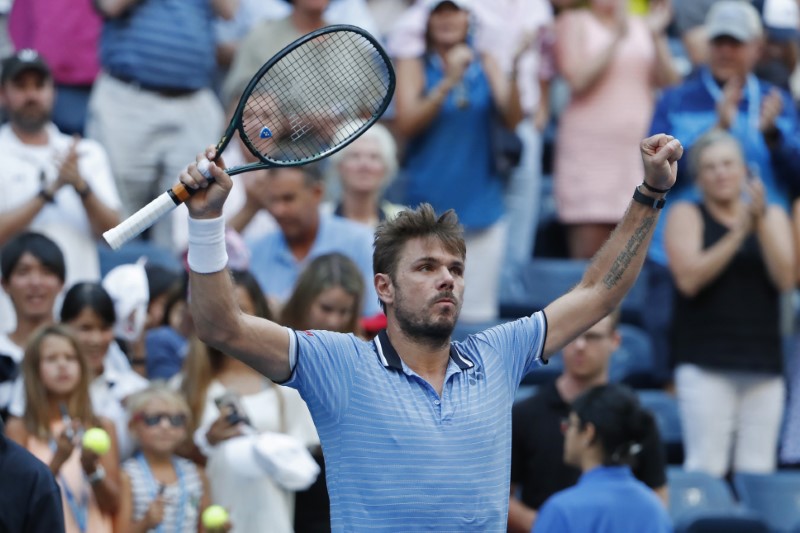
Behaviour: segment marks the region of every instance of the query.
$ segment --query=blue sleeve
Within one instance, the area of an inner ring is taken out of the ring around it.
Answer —
[[[290,334],[294,335],[297,360],[294,371],[290,379],[282,384],[297,389],[313,416],[315,424],[327,422],[335,423],[339,420],[347,406],[360,352],[359,345],[366,343],[354,335],[320,331],[297,331],[289,330]]]
[[[671,93],[668,91],[664,91],[660,97],[657,103],[651,123],[649,134],[649,136],[661,133],[671,134],[674,130],[670,117],[670,106],[669,97]]]
[[[564,509],[554,501],[546,501],[538,513],[532,529],[532,533],[560,533],[572,531]]]
[[[546,318],[543,311],[539,311],[528,317],[524,317],[514,321],[498,325],[470,337],[465,341],[465,345],[472,350],[482,351],[480,344],[488,345],[495,354],[503,359],[503,363],[510,381],[509,385],[515,390],[526,373],[544,363],[541,358],[546,338],[547,327]]]
[[[790,188],[794,195],[800,192],[800,127],[798,127],[798,111],[789,93],[782,91],[783,107],[782,112],[776,120],[776,124],[780,138],[776,147],[771,151],[773,168],[777,181]]]

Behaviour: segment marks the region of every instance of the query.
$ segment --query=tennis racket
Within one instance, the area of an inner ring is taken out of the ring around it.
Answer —
[[[266,168],[299,166],[323,159],[344,147],[358,137],[382,116],[391,101],[395,87],[395,74],[389,58],[377,40],[361,28],[345,25],[335,25],[323,28],[302,37],[284,48],[260,68],[245,88],[229,125],[216,147],[217,158],[237,133],[248,150],[258,158],[257,162],[226,169],[229,176]],[[194,191],[179,183],[102,235],[113,250],[118,249],[189,198]],[[210,180],[209,161],[201,161],[197,168]]]

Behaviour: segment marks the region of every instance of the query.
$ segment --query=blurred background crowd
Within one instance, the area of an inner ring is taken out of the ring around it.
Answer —
[[[372,282],[372,230],[407,206],[430,202],[438,212],[455,209],[465,230],[467,245],[466,295],[454,339],[533,312],[573,286],[623,213],[643,174],[638,143],[651,133],[671,133],[688,149],[656,230],[645,269],[621,308],[579,337],[546,367],[525,377],[514,411],[509,531],[530,531],[546,498],[576,482],[580,471],[563,462],[563,422],[579,394],[604,383],[626,384],[658,421],[631,456],[635,475],[660,497],[676,526],[690,529],[706,518],[751,531],[800,527],[800,304],[800,116],[800,1],[792,0],[8,0],[0,1],[0,101],[4,123],[0,128],[0,406],[7,435],[47,464],[60,482],[67,531],[197,531],[197,515],[211,502],[225,506],[235,532],[329,531],[323,457],[312,419],[296,391],[272,383],[242,363],[196,340],[187,303],[187,210],[182,207],[119,251],[111,251],[99,236],[172,185],[198,152],[218,140],[249,79],[265,61],[296,38],[332,23],[359,25],[380,39],[396,66],[396,98],[382,120],[349,146],[319,164],[238,175],[226,208],[228,261],[242,310],[294,328],[350,332],[369,339],[386,324]],[[74,437],[92,426],[108,429],[110,452],[82,452]],[[233,141],[222,154],[228,167],[254,160],[243,146]]]

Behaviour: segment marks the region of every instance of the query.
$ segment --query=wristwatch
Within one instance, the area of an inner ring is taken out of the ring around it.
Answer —
[[[663,209],[666,202],[666,198],[656,198],[646,195],[640,191],[638,187],[634,190],[633,199],[634,201],[655,209]]]

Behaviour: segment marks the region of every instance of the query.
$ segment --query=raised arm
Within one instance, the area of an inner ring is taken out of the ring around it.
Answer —
[[[618,305],[635,281],[642,267],[660,210],[634,200],[608,240],[591,261],[581,282],[573,289],[546,307],[544,311],[548,321],[548,330],[544,351],[545,357],[555,352],[609,313]],[[677,170],[677,161],[683,153],[683,148],[678,140],[669,135],[659,134],[643,140],[640,147],[644,164],[644,182],[652,188],[663,190],[670,189],[675,182]],[[665,195],[654,193],[640,184],[639,193],[655,201]]]
[[[229,273],[225,268],[227,257],[225,250],[224,227],[222,208],[232,185],[230,177],[222,169],[225,165],[220,158],[216,163],[210,163],[210,170],[215,181],[208,182],[197,169],[197,164],[191,164],[180,176],[181,183],[196,191],[186,203],[190,214],[189,227],[190,309],[198,336],[201,340],[242,361],[274,381],[281,382],[289,378],[291,373],[289,361],[289,337],[285,328],[270,321],[242,313],[234,297],[234,287]],[[198,160],[214,158],[214,150],[211,146],[205,155],[198,156]]]

